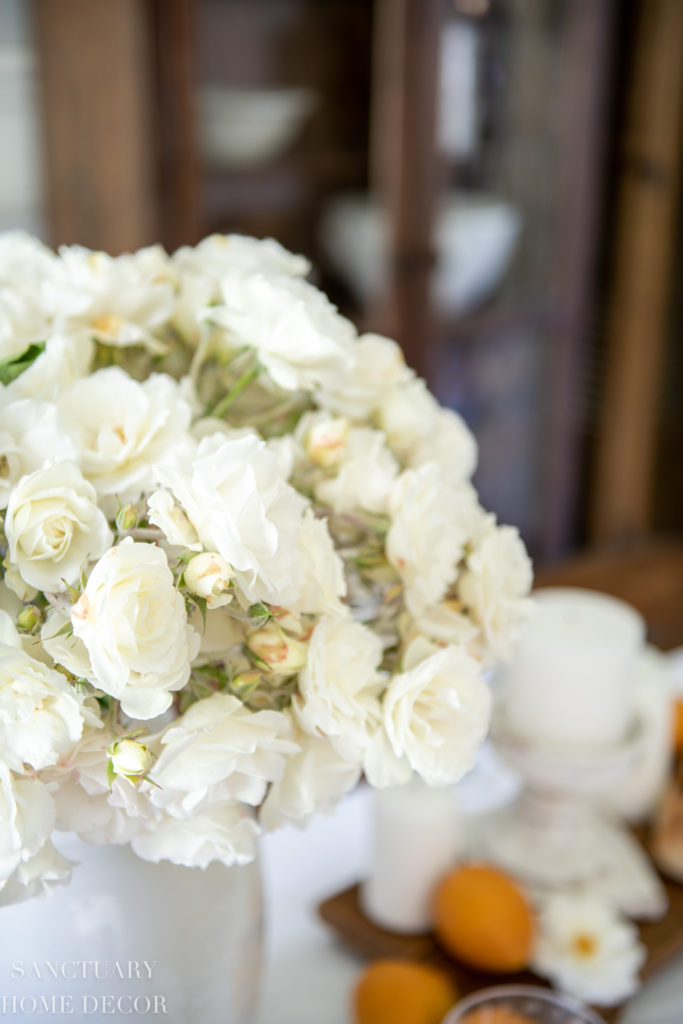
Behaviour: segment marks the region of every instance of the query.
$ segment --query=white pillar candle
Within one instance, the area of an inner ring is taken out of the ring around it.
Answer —
[[[457,850],[457,808],[454,788],[430,788],[417,780],[405,786],[375,791],[374,795],[373,852],[370,874],[362,889],[361,902],[365,915],[376,924],[388,930],[408,934],[427,931],[432,925],[432,900],[436,885],[455,863]]]
[[[513,662],[502,672],[504,712],[507,728],[530,739],[548,744],[581,747],[609,746],[623,740],[633,719],[636,663],[644,641],[645,625],[639,613],[626,603],[605,594],[576,588],[546,588],[534,592],[535,611],[522,630]]]

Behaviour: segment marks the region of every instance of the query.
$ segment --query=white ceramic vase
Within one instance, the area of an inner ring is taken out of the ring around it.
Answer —
[[[0,909],[0,1016],[28,1019],[113,1020],[162,1020],[171,1024],[250,1024],[255,1013],[260,975],[262,911],[259,863],[229,868],[217,863],[204,870],[141,861],[128,846],[91,847],[71,835],[59,837],[60,852],[78,862],[69,885],[56,887],[50,895]]]

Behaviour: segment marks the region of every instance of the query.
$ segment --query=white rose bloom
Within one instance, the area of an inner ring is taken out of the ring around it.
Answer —
[[[161,737],[162,750],[149,776],[159,787],[150,790],[149,798],[152,803],[172,814],[187,816],[209,804],[234,799],[256,806],[263,800],[268,782],[278,780],[283,774],[286,756],[297,752],[298,746],[292,742],[290,722],[285,714],[275,711],[250,711],[233,695],[216,694],[196,702]]]
[[[234,234],[226,235],[214,234],[202,240],[196,247],[180,247],[170,259],[180,276],[187,273],[200,275],[218,281],[225,275],[235,271],[278,274],[304,278],[311,269],[310,263],[305,257],[293,254],[272,238],[260,239]]]
[[[385,395],[403,381],[412,378],[412,373],[406,366],[401,349],[395,341],[376,334],[365,334],[359,337],[353,348],[354,361],[345,373],[316,392],[316,402],[324,408],[355,420],[368,420],[381,404]]]
[[[255,821],[238,805],[222,805],[189,818],[179,818],[164,816],[133,837],[131,845],[135,853],[143,859],[155,863],[165,860],[180,865],[205,869],[213,862],[218,861],[228,866],[249,864],[256,855],[256,839],[260,831]]]
[[[384,397],[378,415],[379,424],[386,433],[389,444],[408,466],[416,468],[430,461],[439,463],[445,481],[455,485],[469,479],[476,468],[477,448],[473,435],[460,416],[454,411],[441,407],[422,379],[413,377],[387,393]]]
[[[361,508],[374,513],[381,514],[386,512],[390,493],[399,469],[396,459],[387,447],[382,432],[360,427],[351,429],[342,457],[333,477],[320,480],[315,486],[314,491],[316,500],[331,507],[338,513],[346,512]]]
[[[55,805],[47,788],[41,781],[14,775],[4,762],[0,761],[0,903],[18,899],[15,891],[17,879],[16,872],[29,864],[49,840],[55,823]],[[3,893],[6,886],[10,889],[7,900],[3,901]]]
[[[356,332],[351,323],[340,315],[324,294],[303,280],[288,276],[257,273],[230,273],[221,280],[221,303],[206,310],[211,321],[225,328],[234,347],[248,345],[256,349],[260,360],[274,382],[286,390],[312,390],[317,386],[333,380],[351,364],[353,358],[352,347]]]
[[[463,555],[466,535],[458,516],[458,492],[444,483],[439,467],[433,462],[414,470],[407,470],[398,477],[394,484],[389,499],[389,509],[392,521],[386,540],[386,552],[388,560],[399,572],[405,587],[406,604],[415,617],[441,600],[451,584],[455,582],[458,564]]]
[[[48,839],[38,852],[25,861],[21,862],[0,890],[0,907],[14,904],[49,894],[55,886],[67,884],[70,880],[73,863],[60,854]]]
[[[439,645],[457,645],[474,649],[479,633],[479,629],[465,612],[461,602],[451,599],[439,603],[427,609],[414,620],[410,620],[402,626],[402,636],[406,643],[421,636]]]
[[[417,772],[427,784],[437,786],[454,784],[470,769],[488,730],[491,700],[489,688],[482,679],[480,664],[458,647],[448,646],[414,664],[411,659],[412,647],[407,650],[405,661],[406,669],[393,677],[384,694],[382,706],[384,730],[394,756],[407,770],[405,777],[409,776],[411,770]],[[373,778],[379,771],[366,763],[366,772],[372,784],[390,784],[396,780]],[[416,654],[422,653],[423,645],[415,645]]]
[[[173,692],[183,687],[189,679],[191,662],[199,649],[199,636],[188,624],[182,595],[177,590],[164,552],[156,546],[126,538],[102,557],[92,570],[85,589],[71,613],[74,635],[81,640],[88,651],[91,667],[88,678],[106,693],[120,700],[123,711],[133,718],[150,719],[162,713],[170,706]]]
[[[5,508],[12,490],[20,478],[37,470],[47,461],[56,461],[75,458],[75,449],[69,437],[58,428],[57,413],[54,405],[41,401],[29,399],[16,399],[10,396],[10,390],[0,391],[0,508]]]
[[[476,468],[478,455],[477,445],[473,435],[460,415],[450,409],[440,408],[437,414],[435,428],[433,434],[418,445],[412,453],[409,460],[411,467],[417,467],[427,462],[436,462],[442,471],[444,480],[453,485],[462,484],[471,478]]]
[[[98,717],[84,703],[83,699],[62,675],[13,646],[0,643],[0,756],[15,770],[20,770],[25,763],[37,770],[53,765],[61,758],[67,755],[81,737],[85,721],[95,724]]]
[[[54,252],[33,236],[22,230],[0,231],[0,283],[16,286],[28,282],[31,286],[51,276],[58,262]]]
[[[86,481],[75,463],[64,461],[47,466],[21,478],[11,494],[6,514],[5,527],[10,561],[27,583],[43,591],[60,591],[67,584],[75,582],[88,561],[99,558],[111,545],[112,535],[105,517],[97,505],[95,489]]]
[[[126,779],[115,778],[110,785],[107,775],[107,750],[115,738],[106,728],[95,729],[87,728],[75,748],[53,768],[47,770],[43,776],[53,793],[56,809],[56,830],[73,832],[86,842],[96,845],[127,843],[147,822],[159,815],[142,792]]]
[[[53,335],[47,339],[45,349],[25,371],[9,385],[8,390],[15,398],[37,398],[52,402],[57,400],[69,386],[90,372],[95,346],[90,338],[59,335]]]
[[[156,470],[158,481],[169,489],[187,516],[205,549],[219,553],[234,570],[237,583],[250,601],[264,600],[287,606],[297,600],[302,584],[301,559],[297,550],[305,501],[282,477],[277,457],[268,450],[264,442],[252,435],[233,440],[218,434],[200,440],[194,461],[183,470],[171,465],[159,465]]]
[[[11,359],[21,355],[31,344],[43,342],[49,331],[49,318],[45,309],[28,289],[25,284],[8,288],[0,282],[0,360]]]
[[[347,588],[343,563],[335,548],[325,519],[316,518],[310,509],[305,510],[299,537],[298,545],[304,582],[297,603],[298,608],[305,613],[320,614],[324,612],[339,613],[343,610],[341,600],[346,594]]]
[[[57,270],[49,284],[53,287],[57,326],[67,333],[91,337],[105,344],[116,346],[143,345],[153,353],[164,353],[165,346],[156,335],[171,317],[174,306],[174,292],[168,258],[159,246],[116,257],[75,246],[61,247]]]
[[[117,495],[120,501],[137,499],[149,482],[152,463],[161,460],[177,441],[181,441],[188,431],[191,415],[190,406],[181,396],[178,384],[171,378],[161,374],[152,376],[140,385],[119,368],[113,367],[99,371],[73,384],[61,397],[58,404],[60,423],[74,440],[83,474],[93,483],[99,495]]]
[[[340,757],[330,744],[324,739],[315,737],[298,730],[295,737],[301,751],[287,758],[283,777],[271,784],[260,812],[260,824],[270,832],[288,822],[303,826],[316,814],[330,812],[343,795],[350,791],[359,782],[361,771],[360,766]]]
[[[635,992],[639,986],[638,972],[646,958],[646,950],[639,940],[638,931],[634,924],[623,919],[612,907],[591,897],[565,894],[549,897],[541,907],[539,934],[533,958],[533,969],[553,982],[557,987],[591,1004],[609,1006],[621,1003]]]
[[[325,615],[316,624],[310,640],[308,662],[299,675],[299,694],[293,698],[293,708],[300,727],[310,735],[326,737],[340,756],[356,764],[360,763],[381,716],[378,696],[385,682],[378,669],[382,658],[382,641],[369,629],[351,619]]]
[[[467,556],[466,567],[458,581],[458,595],[477,626],[481,629],[486,646],[496,659],[506,659],[511,656],[519,627],[529,613],[530,605],[528,598],[532,583],[532,566],[516,528],[508,526],[496,526],[493,517],[489,517],[487,525]]]

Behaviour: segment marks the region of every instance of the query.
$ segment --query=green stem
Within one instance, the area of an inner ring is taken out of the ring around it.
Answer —
[[[255,379],[261,369],[256,365],[245,372],[236,382],[226,395],[222,398],[208,415],[219,418],[224,415],[236,399],[249,384]]]

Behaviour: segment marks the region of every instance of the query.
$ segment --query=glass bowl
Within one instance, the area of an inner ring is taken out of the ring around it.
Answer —
[[[468,1015],[472,1014],[472,1024],[508,1024],[505,1018],[495,1011],[509,1010],[511,1017],[509,1024],[518,1024],[513,1015],[518,1014],[524,1023],[535,1024],[605,1024],[604,1020],[592,1010],[571,997],[536,986],[514,985],[504,985],[481,990],[460,1001],[457,1005],[444,1019],[442,1024],[469,1024]]]

